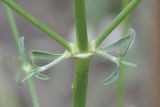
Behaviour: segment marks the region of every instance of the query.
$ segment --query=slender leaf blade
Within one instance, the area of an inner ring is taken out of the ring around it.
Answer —
[[[62,55],[63,54],[55,54],[43,51],[37,50],[33,50],[32,53],[33,58],[38,59],[56,59]]]
[[[127,45],[128,41],[129,43],[130,37],[131,36],[128,36],[124,37],[119,40],[115,42],[103,49],[104,50],[108,51],[112,51],[120,49]]]
[[[19,43],[20,52],[25,61],[31,64],[32,62],[32,60],[30,56],[28,51],[26,49],[24,43],[24,37],[21,37]]]
[[[127,36],[124,37],[119,40],[104,48],[101,49],[104,51],[109,52],[113,51],[117,51],[118,55],[119,53],[121,58],[122,57],[125,56],[128,51],[132,46],[134,42],[136,34],[134,30],[132,29],[130,29],[127,35]]]
[[[122,52],[121,57],[125,56],[128,51],[133,45],[135,40],[136,34],[134,30],[132,29],[130,29],[130,40],[127,47],[123,53]]]

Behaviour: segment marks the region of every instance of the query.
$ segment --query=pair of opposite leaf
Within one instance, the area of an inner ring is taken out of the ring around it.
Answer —
[[[127,35],[127,36],[124,37],[110,45],[104,48],[101,48],[96,52],[100,55],[106,58],[115,63],[117,67],[116,68],[114,72],[109,76],[105,79],[103,85],[107,85],[118,79],[120,75],[120,69],[121,65],[124,65],[133,67],[137,67],[137,65],[133,64],[133,63],[122,60],[122,59],[126,54],[128,51],[132,46],[134,42],[136,34],[134,30],[132,29],[130,29]],[[117,57],[110,55],[109,52],[114,51],[116,50],[118,54],[118,56]]]
[[[30,53],[25,49],[24,42],[24,38],[23,36],[20,40],[19,44],[21,55],[25,61],[29,66],[31,68],[28,74],[27,75],[21,82],[22,83],[26,80],[33,76],[34,75],[38,78],[43,80],[47,80],[50,78],[47,76],[42,74],[41,72],[45,71],[50,68],[61,62],[66,59],[70,57],[72,57],[70,53],[71,52],[66,51],[62,54],[54,54],[42,51],[36,51],[38,50],[33,51]],[[110,45],[104,48],[99,48],[92,54],[97,54],[103,56],[103,57],[108,59],[116,64],[117,66],[116,70],[108,77],[104,80],[104,85],[107,85],[118,79],[118,78],[120,74],[120,65],[124,64],[125,65],[134,67],[138,67],[134,64],[126,61],[123,61],[122,59],[126,54],[130,48],[133,44],[135,37],[135,31],[132,29],[130,29],[127,35],[127,36],[124,37]],[[52,62],[44,66],[42,66],[40,67],[35,64],[34,63],[35,59],[36,61],[38,59],[48,59],[53,60]],[[119,56],[117,57],[113,56],[107,53],[109,52],[117,50],[119,51]],[[74,55],[73,56],[74,58]]]

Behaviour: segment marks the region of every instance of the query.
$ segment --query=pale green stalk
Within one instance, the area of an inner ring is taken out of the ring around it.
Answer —
[[[6,11],[6,15],[8,19],[9,24],[11,28],[13,35],[13,37],[15,41],[17,48],[18,52],[19,50],[19,38],[20,38],[17,28],[14,18],[13,13],[12,13],[10,8],[4,4],[5,9]]]
[[[124,107],[125,105],[125,91],[126,77],[126,72],[127,74],[126,67],[122,64],[121,63],[120,72],[121,70],[120,76],[117,82],[118,83],[117,86],[117,107]],[[123,34],[124,36],[127,31],[128,33],[129,25],[129,16],[127,16],[123,21],[122,25],[123,23]],[[123,10],[125,7],[126,7],[129,1],[130,0],[122,0],[121,3],[122,1],[121,5],[123,6],[121,6]]]
[[[123,34],[124,36],[127,31],[128,33],[129,25],[129,15],[127,15],[125,19],[124,19],[122,23],[123,23]],[[121,8],[122,10],[128,5],[129,1],[130,0],[121,0]]]
[[[19,50],[19,41],[20,37],[17,27],[14,17],[12,11],[8,6],[4,4],[6,11],[6,13],[9,23],[10,26],[13,34],[13,36],[15,40],[15,42],[17,46],[18,52]],[[28,82],[29,90],[33,105],[33,107],[40,107],[39,102],[37,97],[36,92],[32,79],[29,79]],[[27,72],[26,70],[25,73]]]
[[[27,82],[29,87],[27,88],[29,88],[29,92],[31,97],[33,107],[40,107],[40,105],[36,91],[32,78],[28,79]]]

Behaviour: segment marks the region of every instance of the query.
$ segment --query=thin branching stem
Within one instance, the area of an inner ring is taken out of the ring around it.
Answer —
[[[64,39],[56,33],[51,29],[45,25],[37,19],[31,15],[31,14],[26,11],[21,7],[14,2],[10,0],[1,0],[2,2],[6,4],[6,5],[14,10],[20,15],[25,18],[25,19],[31,23],[36,27],[41,30],[41,31],[45,33],[53,39],[64,47],[68,50],[70,50],[70,43],[66,40]]]
[[[129,15],[127,15],[125,19],[124,19],[122,23],[123,23],[123,33],[122,31],[123,35],[127,34],[125,33],[128,32],[129,26]],[[129,0],[121,0],[121,8],[122,10],[126,7],[129,2]]]
[[[122,22],[120,21],[124,21],[123,20],[134,8],[141,0],[132,0],[126,7],[125,9],[124,7],[124,9],[112,22],[104,31],[105,32],[103,32],[96,38],[95,42],[95,46],[96,48],[104,41],[107,36],[108,38],[108,35]]]
[[[19,50],[19,40],[20,36],[18,32],[17,26],[12,12],[10,11],[12,11],[8,6],[4,4],[5,9],[6,11],[6,15],[8,19],[8,22],[11,28],[13,35],[13,37],[15,41],[17,48],[18,52]]]
[[[12,30],[14,39],[17,46],[17,49],[19,52],[20,55],[19,45],[19,41],[20,37],[17,27],[14,17],[12,11],[8,6],[4,4],[6,12],[7,17],[10,25],[11,29]],[[32,79],[28,79],[28,83],[30,95],[32,100],[33,107],[40,107],[40,106],[36,93],[34,85]],[[25,71],[26,74],[28,71]]]

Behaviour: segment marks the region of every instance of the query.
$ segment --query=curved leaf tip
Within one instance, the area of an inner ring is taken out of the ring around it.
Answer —
[[[120,66],[121,65],[117,64],[117,68],[116,69],[110,76],[105,79],[103,84],[101,85],[108,85],[112,83],[118,79],[120,74]]]
[[[26,49],[24,43],[24,37],[21,37],[19,41],[19,47],[22,58],[23,57],[25,61],[31,64],[32,62],[32,60],[29,53]]]
[[[49,80],[51,78],[41,73],[36,73],[35,77],[41,80]]]
[[[136,35],[135,31],[131,28],[129,30],[129,38],[130,36],[129,42],[126,49],[125,50],[121,55],[121,57],[124,57],[128,51],[133,45],[135,40]]]
[[[126,36],[120,39],[108,46],[104,48],[100,48],[104,51],[109,52],[114,51],[118,51],[118,52],[120,56],[120,57],[124,57],[128,51],[132,46],[134,43],[135,38],[136,34],[134,30],[131,28],[130,28]]]

